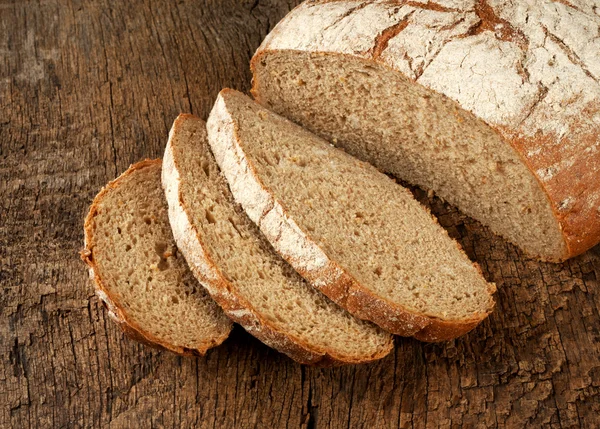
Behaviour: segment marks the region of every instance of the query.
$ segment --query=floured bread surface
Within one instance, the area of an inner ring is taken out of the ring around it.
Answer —
[[[493,307],[492,286],[483,279],[478,269],[447,234],[409,192],[369,165],[350,156],[287,120],[267,110],[240,93],[223,90],[208,121],[209,139],[216,157],[231,185],[234,195],[279,251],[312,282],[324,290],[334,278],[322,278],[323,271],[306,263],[307,249],[317,247],[328,261],[332,261],[359,284],[359,289],[375,297],[374,307],[389,307],[391,316],[398,309],[446,322],[484,319]],[[375,320],[368,310],[357,308],[361,314],[389,329],[390,324],[384,312],[379,311]],[[342,305],[348,296],[338,297]],[[295,233],[298,242],[289,241]]]
[[[226,182],[222,176],[208,146],[204,121],[189,115],[181,115],[174,123],[165,155],[163,181],[170,207],[170,217],[176,239],[195,273],[231,318],[267,344],[304,363],[359,363],[383,357],[392,349],[392,339],[390,335],[370,323],[358,320],[312,288],[277,254],[240,207],[235,204]]]
[[[127,330],[139,339],[158,345],[179,353],[202,353],[226,340],[232,326],[231,322],[195,279],[175,244],[168,220],[167,205],[161,185],[161,160],[142,162],[134,165],[120,177],[103,189],[95,199],[85,223],[86,250],[81,253],[85,261],[91,266],[97,284],[98,296],[107,303],[111,315],[119,322],[127,325]]]

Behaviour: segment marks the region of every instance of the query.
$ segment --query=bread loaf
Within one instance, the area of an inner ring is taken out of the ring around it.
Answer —
[[[498,0],[380,1],[310,1],[301,4],[282,20],[266,38],[252,59],[253,93],[257,101],[389,173],[432,190],[531,255],[548,261],[560,261],[586,251],[600,241],[600,16],[594,2],[571,0],[502,1]]]
[[[271,243],[289,263],[318,289],[359,318],[370,320],[392,333],[428,341],[448,340],[466,333],[487,317],[493,307],[493,285],[485,282],[478,269],[439,225],[427,210],[416,201],[410,192],[368,164],[350,156],[293,123],[267,110],[239,92],[224,89],[219,95],[207,122],[209,141],[216,159],[229,184],[234,197]]]
[[[273,249],[255,226],[234,202],[225,180],[221,175],[208,146],[204,121],[190,115],[180,115],[173,124],[165,154],[163,168],[163,183],[169,204],[169,216],[176,241],[195,275],[230,317],[257,338],[301,363],[324,365],[367,362],[386,356],[393,347],[392,336],[373,325],[356,319],[308,285]]]
[[[183,257],[177,250],[168,221],[166,200],[161,186],[161,160],[146,160],[133,165],[117,179],[109,183],[95,198],[85,221],[85,248],[80,254],[89,267],[90,277],[94,280],[97,294],[106,306],[110,316],[128,334],[139,341],[185,355],[203,355],[207,349],[219,345],[228,337],[232,324],[222,311],[193,277]]]

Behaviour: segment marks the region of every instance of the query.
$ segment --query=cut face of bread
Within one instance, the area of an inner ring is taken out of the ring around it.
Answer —
[[[161,160],[141,162],[131,166],[125,173],[105,187],[94,200],[85,222],[85,249],[82,253],[82,258],[90,267],[90,275],[95,280],[97,293],[108,308],[110,316],[128,333],[138,340],[182,354],[204,354],[208,348],[221,344],[228,336],[233,325],[193,276],[175,244],[168,220],[167,205],[161,185]]]
[[[314,285],[353,314],[372,321],[394,333],[432,341],[452,338],[471,329],[492,311],[494,287],[484,280],[479,271],[457,245],[408,191],[369,165],[350,156],[293,123],[267,110],[240,93],[230,90],[222,90],[208,120],[209,140],[218,163],[227,178],[234,196],[283,257]]]
[[[385,67],[345,56],[326,56],[315,53],[283,52],[267,54],[255,63],[255,95],[264,105],[345,149],[349,153],[407,181],[434,190],[442,197],[520,247],[528,254],[552,260],[564,259],[567,249],[548,197],[515,150],[487,125],[443,96],[417,85],[402,75]]]
[[[392,336],[370,323],[358,320],[312,288],[278,255],[234,200],[208,147],[204,121],[190,115],[179,115],[173,126],[165,154],[163,168],[163,183],[169,205],[169,216],[176,240],[196,276],[230,317],[263,342],[302,363],[327,365],[373,361],[388,354],[393,345]]]

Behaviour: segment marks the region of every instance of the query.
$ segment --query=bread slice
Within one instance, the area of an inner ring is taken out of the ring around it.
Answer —
[[[478,269],[424,208],[413,198],[411,193],[371,166],[350,156],[293,123],[267,110],[238,91],[222,90],[207,123],[210,144],[235,198],[283,257],[317,288],[357,317],[370,320],[392,333],[428,341],[451,339],[472,329],[492,311],[494,285],[486,283]]]
[[[231,318],[264,343],[286,354],[300,363],[325,365],[366,362],[381,358],[389,353],[393,345],[393,338],[373,324],[356,319],[308,285],[273,249],[239,206],[235,204],[226,181],[221,175],[208,146],[204,121],[190,115],[180,115],[173,123],[163,162],[163,183],[169,206],[169,216],[176,241],[195,275]]]
[[[117,179],[109,183],[95,198],[85,221],[85,248],[80,254],[89,267],[90,277],[95,281],[96,293],[106,306],[110,316],[128,334],[141,342],[185,355],[203,355],[208,349],[218,345],[227,338],[232,327],[232,323],[194,278],[183,257],[177,250],[168,221],[167,206],[161,184],[161,160],[146,160],[133,165]]]
[[[591,11],[599,2],[539,1],[396,1],[313,0],[302,3],[288,14],[266,38],[251,61],[254,97],[263,105],[339,146],[349,153],[407,181],[433,191],[529,254],[544,260],[559,261],[575,256],[600,243],[600,73],[600,16]]]

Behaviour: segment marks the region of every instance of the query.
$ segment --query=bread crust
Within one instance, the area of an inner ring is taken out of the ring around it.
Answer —
[[[272,52],[299,51],[350,57],[393,70],[416,84],[445,97],[490,127],[513,149],[532,174],[547,197],[564,241],[564,253],[560,255],[532,255],[556,263],[578,255],[600,242],[600,126],[597,119],[600,115],[600,60],[587,46],[599,46],[594,37],[600,26],[600,18],[593,12],[575,8],[564,2],[555,2],[551,9],[541,2],[531,2],[521,8],[519,2],[505,2],[502,7],[496,7],[484,0],[462,4],[454,2],[452,7],[413,2],[309,1],[298,6],[283,19],[264,40],[251,61],[253,76],[252,94],[261,104],[261,83],[255,71],[262,58]],[[460,49],[472,58],[488,65],[483,72],[451,63],[450,49]],[[421,19],[439,23],[434,32],[419,23]],[[412,52],[419,46],[428,47],[426,52]],[[299,22],[311,23],[300,28]],[[484,86],[493,90],[480,91]]]
[[[178,247],[187,260],[191,270],[198,280],[231,319],[264,343],[302,364],[321,366],[331,366],[364,363],[380,359],[389,354],[393,347],[393,341],[390,337],[389,346],[373,356],[356,359],[351,356],[342,356],[330,351],[320,351],[293,335],[280,331],[258,313],[249,302],[234,292],[234,288],[206,251],[200,235],[189,220],[188,216],[192,216],[179,187],[180,179],[178,160],[173,150],[173,138],[186,120],[202,121],[198,118],[188,114],[181,114],[175,121],[171,130],[163,161],[162,180],[169,207],[169,218]]]
[[[255,222],[277,251],[304,277],[316,288],[358,318],[368,320],[397,335],[411,337],[430,342],[450,340],[469,332],[490,314],[493,308],[493,304],[487,313],[475,314],[470,318],[453,321],[443,320],[406,309],[402,306],[376,296],[365,288],[346,270],[329,257],[308,234],[299,227],[261,181],[252,164],[246,157],[239,143],[237,125],[230,115],[222,96],[234,91],[225,88],[219,95],[207,122],[210,144],[216,159],[227,179],[235,199],[242,205],[251,219]],[[495,286],[490,283],[490,295],[495,291]]]
[[[89,277],[93,281],[96,295],[107,310],[109,316],[127,336],[137,341],[157,349],[167,350],[183,356],[202,356],[206,354],[207,350],[219,345],[228,338],[233,325],[230,325],[226,333],[201,347],[194,349],[174,345],[159,339],[143,329],[129,317],[125,311],[118,305],[118,300],[105,285],[101,271],[94,260],[93,249],[95,245],[92,224],[94,218],[98,212],[99,205],[108,192],[118,187],[123,179],[139,170],[154,166],[161,165],[162,159],[146,159],[130,166],[123,174],[103,187],[94,199],[84,223],[84,249],[80,251],[80,257],[89,266]]]

